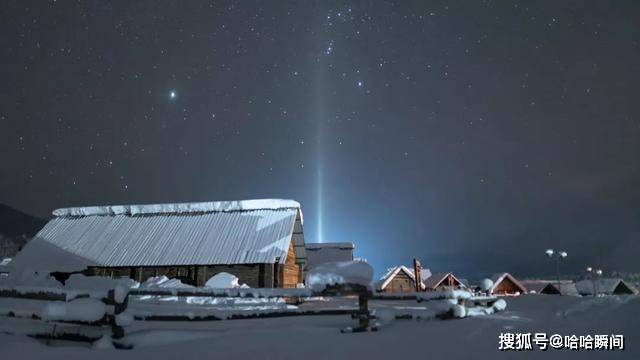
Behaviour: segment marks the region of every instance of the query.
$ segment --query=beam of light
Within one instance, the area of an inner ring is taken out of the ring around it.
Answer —
[[[316,211],[316,232],[316,242],[320,243],[324,242],[324,221],[323,216],[325,203],[324,194],[325,168],[323,152],[324,152],[324,124],[326,115],[325,84],[327,64],[324,57],[330,55],[333,50],[333,40],[331,40],[329,47],[324,54],[326,56],[319,56],[315,66],[315,106],[316,144],[316,177],[315,181]]]
[[[323,146],[323,130],[322,119],[318,120],[316,156],[317,167],[316,172],[316,185],[317,227],[317,242],[322,243],[323,241],[323,201],[324,203],[323,194],[324,171],[322,154]]]

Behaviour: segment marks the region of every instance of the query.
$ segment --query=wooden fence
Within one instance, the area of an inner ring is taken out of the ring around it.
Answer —
[[[320,291],[313,291],[309,289],[216,289],[196,288],[174,289],[129,289],[123,299],[116,298],[116,289],[110,289],[101,296],[101,300],[106,306],[107,312],[100,321],[88,322],[69,320],[64,321],[56,320],[57,323],[99,327],[110,333],[115,345],[125,334],[125,327],[118,323],[117,316],[127,311],[131,296],[156,296],[160,297],[171,296],[183,297],[242,298],[286,298],[301,302],[312,297],[358,297],[358,309],[294,310],[274,311],[262,313],[242,314],[233,314],[225,318],[213,315],[196,318],[176,315],[163,315],[136,317],[135,320],[188,321],[205,321],[265,318],[314,315],[348,315],[357,321],[353,327],[341,330],[345,332],[377,331],[376,325],[371,323],[372,315],[369,308],[369,300],[404,300],[425,301],[451,299],[456,294],[449,292],[381,294],[375,293],[365,286],[355,284],[331,285]],[[0,289],[0,298],[68,302],[81,298],[96,297],[95,292],[85,291],[67,291],[56,289]],[[497,299],[493,297],[476,297],[459,301],[482,306],[490,306]],[[60,335],[51,334],[51,338],[91,341],[96,338],[83,338],[82,334],[76,334],[67,332]],[[30,334],[36,337],[47,337],[46,333]],[[38,314],[32,314],[32,319],[39,319]],[[6,316],[12,316],[12,314],[0,314]]]

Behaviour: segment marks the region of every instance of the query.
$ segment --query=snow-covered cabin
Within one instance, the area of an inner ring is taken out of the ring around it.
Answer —
[[[380,278],[376,284],[376,290],[380,292],[415,292],[415,277],[413,269],[411,269],[405,266],[396,266],[391,268],[387,269],[386,273]],[[424,281],[431,276],[431,271],[428,269],[421,269],[421,276],[422,280],[420,285],[421,289],[425,289]]]
[[[347,261],[354,261],[353,252],[355,247],[353,243],[347,242],[340,242],[338,243],[306,243],[307,268],[312,269],[317,266],[330,262]]]
[[[555,295],[574,296],[580,296],[580,295],[576,287],[576,284],[572,281],[562,281],[559,283],[556,281],[551,281],[538,292],[541,294]]]
[[[451,272],[446,273],[435,273],[433,274],[425,280],[423,280],[426,290],[431,290],[452,289],[463,288],[467,286],[462,282]]]
[[[165,275],[170,278],[178,278],[187,283],[200,286],[217,273],[226,272],[237,276],[241,282],[253,287],[295,287],[303,282],[303,273],[306,263],[302,213],[298,202],[291,200],[262,199],[252,200],[171,204],[80,207],[59,209],[53,212],[54,217],[18,254],[11,263],[11,270],[49,272],[63,281],[69,274],[79,272],[89,275],[131,278],[142,282],[152,276]]]
[[[540,294],[555,295],[561,294],[564,295],[574,295],[572,296],[580,295],[576,289],[575,283],[571,280],[560,280],[560,285],[558,286],[558,280],[551,280],[537,279],[535,280],[524,280],[520,283],[526,288],[528,293]]]
[[[595,288],[598,295],[628,295],[635,294],[636,290],[629,284],[622,279],[618,278],[599,278],[595,280]],[[594,281],[590,279],[579,281],[576,284],[577,291],[582,295],[587,296],[593,296],[594,292]]]
[[[548,280],[523,280],[522,279],[521,284],[527,289],[528,293],[539,293],[543,290],[542,289],[546,287],[550,281]]]
[[[513,276],[509,273],[502,273],[494,274],[491,278],[493,285],[491,289],[490,288],[490,293],[496,295],[518,295],[526,293],[527,291],[526,287],[519,281]]]

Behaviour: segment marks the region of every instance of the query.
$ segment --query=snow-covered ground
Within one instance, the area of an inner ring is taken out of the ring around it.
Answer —
[[[339,329],[354,325],[354,320],[347,316],[312,316],[225,321],[171,322],[135,321],[128,329],[123,343],[136,346],[131,350],[109,349],[109,341],[102,341],[94,345],[108,349],[94,349],[57,341],[55,346],[47,346],[43,342],[20,335],[8,335],[3,332],[25,326],[31,320],[0,317],[0,358],[15,359],[134,359],[216,358],[305,359],[349,359],[372,358],[376,359],[421,358],[498,358],[511,359],[548,358],[605,359],[640,359],[640,321],[640,300],[639,296],[593,298],[541,295],[508,298],[506,311],[491,315],[463,319],[441,320],[393,320],[388,316],[381,316],[383,323],[378,332],[352,333],[340,333]],[[499,335],[504,332],[516,333],[539,332],[566,335],[622,334],[625,338],[625,350],[608,351],[564,350],[502,352],[498,350]],[[432,305],[428,302],[384,300],[371,302],[371,307],[381,314],[385,312],[420,312]],[[300,305],[301,310],[323,307],[346,308],[355,306],[355,299],[320,300]]]

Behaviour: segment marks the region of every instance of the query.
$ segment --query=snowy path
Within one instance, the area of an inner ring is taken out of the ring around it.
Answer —
[[[350,334],[340,334],[339,329],[353,324],[353,320],[346,316],[321,316],[232,321],[197,322],[135,322],[128,332],[128,339],[140,345],[132,350],[94,350],[77,347],[47,347],[34,340],[20,336],[0,335],[0,348],[4,358],[83,359],[89,357],[96,360],[117,358],[121,360],[146,358],[163,359],[188,358],[222,358],[229,359],[246,358],[273,359],[354,359],[368,358],[379,359],[410,357],[415,358],[451,358],[552,359],[640,359],[640,326],[637,319],[640,308],[640,297],[596,299],[534,295],[508,299],[509,306],[507,310],[496,315],[461,320],[433,321],[398,320],[384,325],[379,332]],[[626,347],[625,351],[601,351],[597,352],[561,350],[522,352],[498,352],[498,334],[506,332],[545,332],[565,335],[610,334],[624,334]],[[408,307],[422,306],[414,301],[393,301],[393,306]],[[348,306],[350,301],[345,301],[338,305]],[[388,301],[384,306],[392,306]]]

